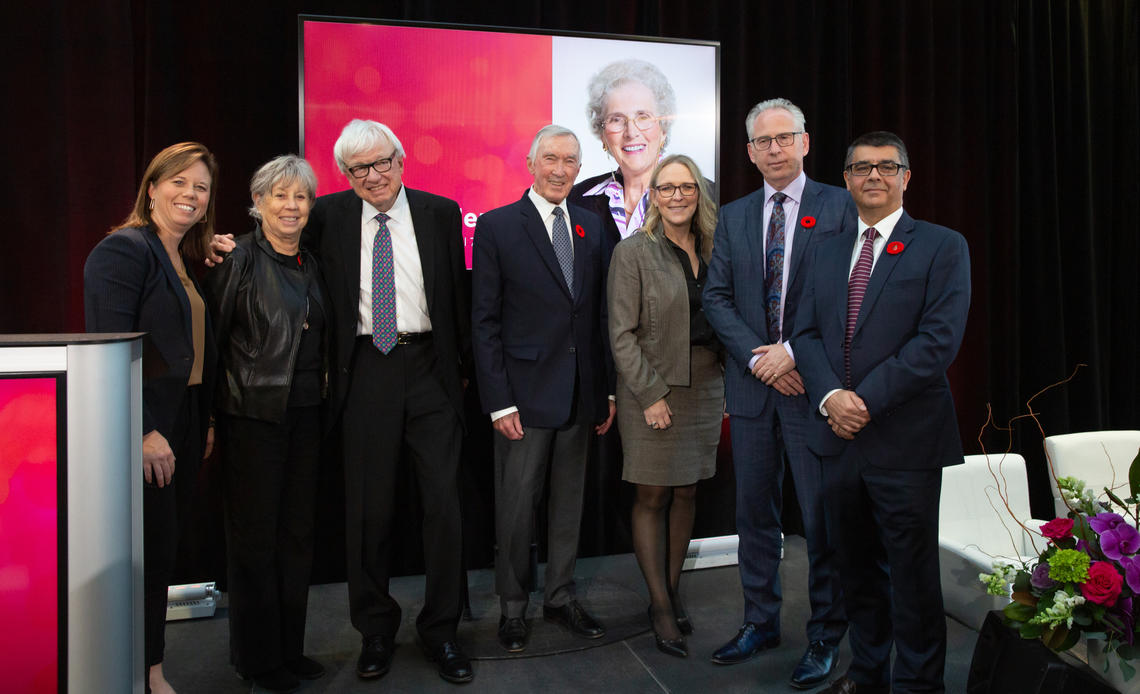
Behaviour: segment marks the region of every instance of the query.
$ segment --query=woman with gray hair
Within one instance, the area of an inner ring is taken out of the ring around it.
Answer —
[[[325,369],[327,305],[314,258],[299,245],[314,200],[317,182],[311,166],[301,157],[285,154],[263,165],[251,179],[252,216],[260,222],[252,232],[236,239],[232,252],[206,276],[206,291],[216,322],[221,371],[216,408],[220,415],[219,436],[224,442],[224,501],[227,541],[231,658],[239,674],[268,691],[294,691],[300,678],[315,679],[324,673],[323,665],[302,655],[314,538],[316,491],[321,430],[320,413],[327,378]]]
[[[610,248],[642,226],[649,208],[648,189],[650,177],[665,149],[676,108],[675,92],[659,67],[643,60],[625,59],[608,64],[591,78],[588,88],[587,118],[593,132],[602,142],[602,147],[616,162],[617,170],[587,179],[574,186],[569,201],[598,213],[606,228]]]

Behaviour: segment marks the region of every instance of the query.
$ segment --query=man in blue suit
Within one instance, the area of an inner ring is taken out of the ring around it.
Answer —
[[[844,176],[858,212],[857,232],[838,235],[818,247],[793,344],[813,410],[809,446],[822,458],[829,515],[843,576],[853,660],[846,674],[823,691],[835,694],[942,692],[946,637],[938,559],[938,522],[942,467],[963,462],[954,404],[945,373],[961,345],[971,297],[969,255],[965,239],[954,230],[913,219],[902,209],[902,197],[912,174],[902,139],[892,133],[874,132],[858,137],[848,149]],[[896,651],[893,675],[891,669],[892,641]]]
[[[519,201],[483,214],[476,225],[473,256],[472,305],[476,372],[483,409],[490,414],[495,431],[496,587],[501,603],[499,642],[509,653],[525,650],[529,629],[525,620],[530,582],[529,557],[534,510],[540,501],[549,468],[548,537],[543,616],[588,639],[604,636],[604,629],[575,598],[573,575],[578,543],[590,430],[603,435],[612,424],[614,381],[606,336],[605,291],[606,272],[601,221],[591,212],[565,202],[580,168],[581,150],[574,132],[554,124],[541,129],[534,138],[526,164],[535,181]]]
[[[764,176],[764,187],[721,208],[704,296],[704,310],[727,351],[726,392],[736,477],[736,513],[739,564],[745,604],[744,623],[738,634],[711,656],[714,663],[736,664],[780,643],[780,579],[782,486],[785,463],[792,474],[802,515],[809,560],[809,593],[812,611],[807,627],[809,647],[790,677],[792,686],[806,688],[824,681],[838,661],[838,644],[846,629],[834,552],[827,537],[819,459],[806,446],[806,428],[812,407],[806,397],[795,354],[788,340],[799,323],[800,303],[814,248],[839,233],[845,216],[853,216],[850,197],[843,189],[814,182],[803,173],[803,159],[811,145],[802,110],[784,98],[759,102],[746,117],[749,157]]]

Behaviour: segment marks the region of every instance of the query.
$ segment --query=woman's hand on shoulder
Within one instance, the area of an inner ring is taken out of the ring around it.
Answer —
[[[231,252],[235,248],[235,243],[233,234],[215,234],[212,239],[207,250],[207,255],[204,261],[207,266],[212,268],[222,263],[225,257],[222,254]]]

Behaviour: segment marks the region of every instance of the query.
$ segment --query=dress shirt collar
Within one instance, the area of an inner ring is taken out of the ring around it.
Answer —
[[[567,205],[564,199],[559,205],[555,205],[539,195],[532,187],[528,189],[528,197],[537,209],[543,222],[549,227],[547,220],[551,218],[555,207],[560,207],[563,211],[568,224],[570,218]]]
[[[766,181],[763,184],[765,205],[770,203],[773,195],[777,192],[782,192],[797,204],[801,203],[803,198],[803,192],[806,185],[806,174],[801,170],[798,176],[781,191],[778,191]]]
[[[903,213],[903,209],[901,206],[896,210],[888,215],[877,223],[873,225],[878,235],[877,241],[881,239],[885,241],[890,235],[900,219]],[[858,232],[859,238],[861,241],[865,232],[871,225],[866,224],[860,216],[858,219]]]
[[[386,213],[393,220],[398,224],[411,224],[410,207],[407,198],[405,186],[401,186],[400,190],[392,206]],[[366,222],[374,219],[379,212],[375,207],[368,202],[362,199],[362,222]]]

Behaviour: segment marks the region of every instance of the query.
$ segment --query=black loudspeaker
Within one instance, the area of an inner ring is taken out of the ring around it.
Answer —
[[[977,640],[968,676],[967,694],[1117,694],[1116,690],[1098,678],[1089,667],[1078,661],[1068,662],[1046,647],[1040,641],[1022,639],[1017,632],[1005,626],[999,613],[991,612],[986,618]]]

